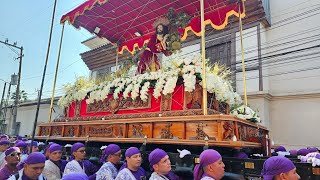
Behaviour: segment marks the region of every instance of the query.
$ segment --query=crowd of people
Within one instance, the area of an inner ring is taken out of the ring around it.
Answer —
[[[153,150],[148,156],[148,161],[151,168],[146,170],[141,167],[143,161],[141,151],[136,147],[131,147],[125,150],[124,164],[121,163],[122,157],[122,152],[119,146],[115,144],[110,144],[103,149],[101,156],[101,166],[95,164],[86,159],[86,148],[84,144],[79,142],[73,144],[71,148],[71,157],[67,160],[63,160],[63,147],[56,143],[50,143],[43,148],[43,153],[39,152],[38,143],[34,140],[32,144],[27,138],[18,137],[14,142],[10,142],[7,135],[2,135],[0,139],[0,180],[8,179],[11,180],[27,180],[31,179],[36,180],[59,180],[57,179],[70,180],[72,179],[81,180],[95,179],[100,180],[147,180],[177,180],[181,179],[171,170],[171,163],[168,154],[163,150],[158,148]],[[225,171],[225,167],[222,157],[218,151],[211,149],[207,149],[200,153],[199,162],[194,168],[193,173],[195,180],[219,180],[223,178]],[[293,180],[300,179],[300,176],[297,174],[295,165],[286,157],[280,155],[268,158],[264,163],[262,171],[262,175],[265,180],[284,180],[288,179]],[[275,150],[277,152],[284,152],[283,146]],[[152,173],[147,175],[146,171]],[[241,157],[247,158],[241,154]]]

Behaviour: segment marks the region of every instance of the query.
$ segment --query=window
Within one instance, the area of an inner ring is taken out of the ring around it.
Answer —
[[[220,64],[224,64],[231,69],[231,41],[227,42],[211,46],[211,47],[206,48],[206,57],[209,58],[211,63],[213,64],[217,62]]]

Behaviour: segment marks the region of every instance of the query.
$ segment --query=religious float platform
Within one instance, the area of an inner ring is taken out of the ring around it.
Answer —
[[[202,86],[196,85],[195,91],[189,92],[185,91],[183,84],[175,87],[173,93],[162,95],[157,99],[152,95],[154,89],[149,89],[146,101],[142,101],[139,96],[134,101],[130,98],[125,98],[120,93],[118,99],[114,99],[113,94],[109,94],[104,100],[96,101],[87,105],[87,99],[73,102],[64,109],[65,118],[56,119],[50,123],[40,124],[38,127],[38,135],[36,139],[50,140],[69,141],[111,142],[118,143],[137,143],[160,144],[201,146],[206,145],[218,147],[237,148],[252,148],[259,149],[266,154],[268,132],[267,128],[236,117],[232,115],[226,115],[230,113],[228,104],[217,101],[213,93],[208,93],[208,115],[203,115],[202,104]]]

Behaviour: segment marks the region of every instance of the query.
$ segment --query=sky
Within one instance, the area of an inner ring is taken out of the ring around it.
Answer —
[[[54,4],[54,0],[31,0],[25,1],[12,0],[2,2],[0,8],[0,40],[3,41],[8,38],[10,45],[17,41],[17,46],[24,48],[23,54],[21,80],[21,85],[19,89],[27,91],[29,100],[36,99],[38,94],[37,90],[40,90],[41,83],[49,39],[50,29]],[[86,29],[75,29],[73,26],[66,23],[64,31],[64,35],[57,83],[55,94],[57,96],[64,94],[62,88],[64,83],[74,82],[76,77],[81,76],[89,76],[90,71],[81,59],[80,54],[89,50],[85,45],[80,43],[92,36]],[[65,14],[84,2],[86,0],[58,0],[57,3],[54,23],[50,51],[44,84],[42,98],[51,97],[55,70],[57,59],[61,33],[62,26],[59,19]],[[0,91],[2,96],[4,83],[3,80],[9,82],[11,74],[18,74],[19,61],[15,59],[20,56],[13,51],[20,52],[19,48],[12,50],[6,45],[0,43]],[[11,93],[15,91],[15,86],[11,88]]]

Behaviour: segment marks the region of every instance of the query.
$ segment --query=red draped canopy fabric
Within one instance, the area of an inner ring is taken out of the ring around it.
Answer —
[[[167,14],[169,8],[174,8],[177,13],[184,11],[192,17],[190,22],[183,32],[182,40],[186,40],[189,30],[198,36],[201,34],[200,17],[200,0],[88,0],[73,10],[62,16],[60,23],[67,21],[77,28],[83,27],[93,34],[97,26],[100,30],[94,33],[101,37],[104,37],[113,43],[118,44],[120,54],[125,49],[134,54],[135,48],[141,48],[150,38],[155,31],[152,24],[155,20]],[[231,15],[245,17],[245,9],[242,5],[244,0],[205,0],[204,3],[205,21],[205,25],[210,25],[215,29],[219,30],[224,28],[228,23],[228,19]],[[134,32],[139,32],[143,36],[137,37]],[[241,11],[239,14],[239,6]]]

